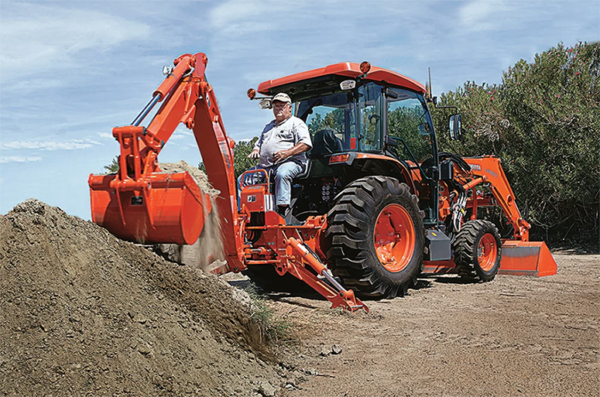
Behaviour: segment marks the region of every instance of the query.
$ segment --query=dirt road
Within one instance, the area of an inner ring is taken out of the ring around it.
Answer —
[[[298,363],[313,375],[305,382],[282,391],[282,395],[290,397],[330,396],[597,396],[600,392],[599,336],[600,314],[600,255],[577,255],[555,254],[560,272],[553,277],[535,278],[501,276],[489,284],[464,284],[453,278],[424,279],[417,290],[411,290],[409,297],[369,303],[371,314],[359,313],[353,315],[329,310],[327,302],[315,296],[295,297],[280,297],[270,303],[276,311],[294,323],[304,341]],[[341,354],[329,354],[333,345],[341,346]]]

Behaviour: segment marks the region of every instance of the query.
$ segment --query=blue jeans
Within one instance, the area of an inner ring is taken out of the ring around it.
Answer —
[[[268,172],[272,171],[272,174],[275,174],[275,193],[276,205],[281,206],[286,206],[290,205],[291,196],[292,180],[303,171],[303,167],[300,165],[292,161],[288,161],[271,167],[264,167],[256,166],[249,169],[249,170],[264,169]],[[240,198],[241,186],[241,176],[237,178],[238,196],[238,209],[239,211],[241,196]]]

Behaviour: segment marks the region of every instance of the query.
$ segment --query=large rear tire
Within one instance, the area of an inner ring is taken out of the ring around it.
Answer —
[[[409,287],[413,286],[421,270],[424,242],[423,212],[419,210],[417,197],[411,193],[408,186],[394,178],[378,176],[372,176],[359,179],[350,184],[338,195],[335,205],[327,215],[327,228],[324,233],[322,242],[333,273],[341,279],[345,287],[353,289],[359,296],[377,298],[391,298],[404,295]]]
[[[501,242],[499,232],[494,224],[485,220],[473,220],[464,224],[459,232],[453,245],[454,255],[454,260],[459,276],[467,280],[486,282],[493,280],[498,272],[500,267],[501,257]]]

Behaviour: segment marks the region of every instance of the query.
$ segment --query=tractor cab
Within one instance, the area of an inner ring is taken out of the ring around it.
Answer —
[[[425,223],[435,225],[437,221],[437,144],[432,122],[424,96],[426,91],[424,86],[404,76],[388,70],[352,63],[342,63],[262,83],[257,89],[261,93],[270,96],[282,91],[290,95],[294,104],[294,115],[306,121],[314,147],[308,152],[309,167],[296,181],[293,211],[295,217],[301,221],[308,216],[326,214],[335,204],[335,197],[344,188],[355,180],[371,175],[380,175],[395,178],[409,186],[413,194],[418,194],[420,206],[426,215]]]

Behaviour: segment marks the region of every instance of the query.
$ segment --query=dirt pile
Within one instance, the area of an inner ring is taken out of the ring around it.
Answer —
[[[195,244],[189,246],[170,244],[159,244],[155,246],[155,250],[166,258],[172,261],[190,266],[196,266],[209,271],[213,268],[221,266],[225,263],[225,257],[223,241],[223,237],[221,233],[221,223],[216,202],[220,192],[212,187],[205,173],[183,161],[176,163],[160,163],[159,166],[165,172],[171,173],[187,171],[196,182],[202,191],[208,194],[210,203],[203,203],[204,207],[204,226],[200,237]],[[206,209],[213,207],[210,212]],[[203,195],[202,200],[206,199]]]
[[[234,299],[233,288],[200,270],[168,262],[146,249],[117,239],[105,229],[36,200],[29,200],[20,204],[0,220],[0,395],[164,395],[249,396],[281,386],[286,370],[271,361],[249,309]]]

